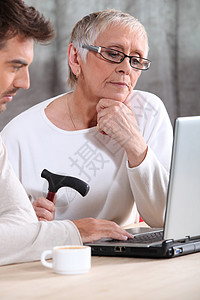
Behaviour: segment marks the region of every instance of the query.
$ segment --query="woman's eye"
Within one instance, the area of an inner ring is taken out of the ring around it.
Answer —
[[[137,59],[136,58],[132,58],[132,64],[135,65],[140,65],[140,61]]]
[[[112,51],[106,51],[106,53],[107,57],[114,58],[115,58],[115,59],[120,57],[120,54],[116,52]]]

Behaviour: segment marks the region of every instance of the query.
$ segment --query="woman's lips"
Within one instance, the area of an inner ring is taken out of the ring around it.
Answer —
[[[119,82],[111,81],[110,83],[114,86],[120,89],[128,88],[129,92],[131,92],[133,88],[134,87],[130,86],[132,85],[126,82]]]
[[[125,82],[112,82],[114,81],[110,82],[111,84],[120,88],[129,88],[129,84]]]

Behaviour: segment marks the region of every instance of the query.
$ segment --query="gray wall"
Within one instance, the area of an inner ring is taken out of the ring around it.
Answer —
[[[12,103],[7,106],[8,110],[0,116],[0,130],[8,121],[21,112],[39,102],[53,96],[68,90],[67,81],[67,58],[66,51],[70,33],[73,27],[78,20],[90,12],[106,8],[113,8],[120,9],[131,14],[139,19],[144,25],[148,33],[150,48],[149,57],[152,61],[152,65],[150,69],[142,74],[136,88],[152,92],[159,96],[165,104],[172,121],[178,116],[195,115],[200,115],[200,20],[199,16],[200,8],[200,0],[194,0],[83,0],[25,0],[25,2],[36,7],[52,20],[56,29],[57,36],[54,42],[50,45],[46,46],[36,45],[34,61],[30,69],[31,81],[31,88],[26,91],[20,91]]]

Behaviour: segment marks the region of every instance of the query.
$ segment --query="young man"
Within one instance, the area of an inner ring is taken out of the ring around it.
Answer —
[[[77,244],[98,239],[102,237],[110,237],[122,239],[126,239],[131,236],[113,222],[102,220],[97,220],[90,218],[73,221],[66,220],[62,221],[43,222],[39,222],[24,189],[15,175],[7,159],[6,151],[0,136],[0,238],[1,242],[0,253],[0,265],[4,264],[36,260],[40,259],[41,252],[56,245],[67,244]],[[34,41],[41,42],[47,42],[53,38],[54,32],[49,21],[45,20],[44,16],[39,13],[35,8],[25,5],[23,1],[19,0],[0,0],[0,111],[4,111],[8,102],[12,101],[16,93],[20,88],[25,89],[29,88],[29,67],[33,59],[33,47]]]

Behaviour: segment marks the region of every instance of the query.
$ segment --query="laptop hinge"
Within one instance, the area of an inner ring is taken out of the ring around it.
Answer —
[[[172,247],[170,247],[174,242],[174,240],[172,239],[168,239],[170,240],[165,240],[162,242],[162,246],[164,255],[168,256],[166,257],[170,257],[174,254],[173,253]]]
[[[186,236],[184,240],[184,242],[188,242],[190,240],[190,236]]]

